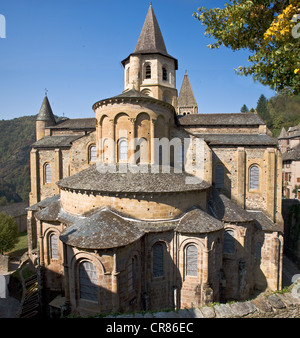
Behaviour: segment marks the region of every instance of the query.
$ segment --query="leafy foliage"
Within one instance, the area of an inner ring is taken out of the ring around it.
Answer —
[[[4,213],[0,213],[0,250],[1,254],[10,250],[14,248],[15,245],[18,241],[18,229],[17,224],[13,217],[10,215],[6,216]]]
[[[208,46],[213,49],[222,46],[228,47],[233,50],[248,49],[250,53],[248,60],[251,64],[247,67],[243,66],[238,67],[237,73],[241,75],[252,75],[254,79],[260,81],[262,84],[267,85],[279,92],[285,89],[290,94],[296,94],[300,93],[300,39],[298,36],[295,16],[298,12],[299,8],[299,0],[269,0],[265,1],[257,0],[230,0],[223,8],[217,8],[207,9],[203,7],[199,8],[193,15],[206,27],[205,34],[218,40],[213,44]]]

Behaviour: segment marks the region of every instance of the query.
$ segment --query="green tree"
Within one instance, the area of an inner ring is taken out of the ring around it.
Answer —
[[[8,215],[8,216],[4,213],[0,213],[0,253],[2,254],[13,249],[15,245],[18,241],[18,228],[16,222],[12,216]]]
[[[300,88],[299,84],[300,78],[300,35],[297,22],[298,18],[297,15],[299,8],[299,0],[269,0],[265,1],[257,0],[229,0],[224,6],[224,8],[217,8],[207,9],[203,7],[199,8],[193,15],[205,26],[205,34],[216,39],[215,43],[208,46],[211,48],[218,48],[223,45],[233,50],[248,49],[250,53],[248,60],[251,65],[238,67],[237,73],[241,75],[251,75],[255,79],[277,91],[287,90],[291,94],[296,94],[300,92]]]
[[[248,107],[244,104],[241,109],[242,114],[243,113],[245,113],[249,112],[249,111]]]
[[[256,109],[259,115],[263,120],[266,124],[269,129],[272,123],[271,120],[271,117],[268,108],[268,101],[264,95],[262,94],[259,98]]]

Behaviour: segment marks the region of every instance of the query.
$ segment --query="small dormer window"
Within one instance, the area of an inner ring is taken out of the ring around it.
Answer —
[[[162,69],[162,75],[163,81],[168,81],[168,77],[167,70],[164,66]]]
[[[151,65],[147,65],[146,68],[146,79],[150,79],[151,77]]]

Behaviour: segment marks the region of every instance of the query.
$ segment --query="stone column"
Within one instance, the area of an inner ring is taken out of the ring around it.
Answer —
[[[68,315],[70,312],[70,291],[69,282],[70,284],[69,275],[69,268],[67,250],[68,248],[66,244],[64,242],[63,245],[63,262],[64,272],[65,292],[65,302],[61,307],[61,315],[64,316]]]
[[[276,223],[281,224],[283,223],[282,212],[282,155],[280,151],[281,150],[277,150],[277,154],[276,173],[276,210],[275,219]]]
[[[55,182],[54,181],[55,188],[55,193],[58,194],[59,192],[59,187],[55,183],[58,182],[62,177],[62,173],[61,158],[61,152],[59,148],[57,149],[55,149],[54,161],[55,165]]]
[[[30,155],[30,165],[31,183],[30,202],[30,206],[40,201],[40,191],[39,186],[40,182],[39,173],[39,169],[38,150],[36,149],[32,149]]]
[[[202,282],[202,299],[204,304],[207,304],[212,302],[213,298],[213,291],[209,282],[209,253],[210,251],[208,247],[208,238],[206,238],[205,243],[206,241],[206,245],[203,251],[203,263]]]
[[[275,222],[275,168],[275,149],[273,148],[268,148],[266,151],[267,168],[266,177],[266,212],[273,222]]]
[[[129,118],[130,124],[130,128],[128,138],[128,163],[133,164],[135,164],[135,136],[136,138],[135,131],[135,123],[136,119],[134,118]]]
[[[117,272],[117,254],[116,249],[114,249],[113,258],[113,262],[112,281],[112,298],[113,308],[113,312],[117,312],[119,309],[119,304],[118,285],[118,276],[119,272]]]
[[[235,201],[236,199],[237,204],[243,208],[245,207],[245,188],[246,190],[245,169],[246,158],[245,149],[242,147],[238,147],[237,152],[237,175],[236,180],[237,178],[236,196]]]
[[[115,164],[116,162],[116,151],[117,149],[115,139],[115,128],[114,119],[111,119],[109,120],[110,124],[110,137],[108,141],[109,142],[108,147],[108,163],[111,164]]]
[[[150,153],[150,163],[153,164],[155,163],[155,146],[154,142],[155,134],[155,125],[156,119],[151,119],[150,122]]]

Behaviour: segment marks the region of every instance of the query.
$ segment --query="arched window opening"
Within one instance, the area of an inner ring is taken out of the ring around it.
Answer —
[[[168,75],[167,70],[164,66],[162,69],[162,77],[164,81],[167,81],[168,79]]]
[[[158,243],[153,246],[153,277],[160,277],[164,275],[164,246],[162,243]]]
[[[89,150],[89,156],[90,162],[96,162],[97,159],[96,146],[94,146],[94,145],[90,147]]]
[[[93,301],[97,301],[98,299],[97,275],[97,272],[95,267],[92,263],[88,261],[85,261],[80,264],[79,269],[79,280],[80,298]]]
[[[51,166],[48,162],[47,164],[45,164],[44,168],[45,174],[44,172],[45,179],[45,183],[51,183]]]
[[[194,245],[189,245],[186,249],[186,275],[189,276],[197,276],[197,271],[198,251],[196,246]]]
[[[232,230],[226,230],[224,234],[224,253],[228,253],[230,254],[234,253],[235,247],[235,240],[234,231]]]
[[[128,144],[127,140],[124,139],[119,142],[119,161],[124,161],[128,160]]]
[[[258,166],[255,165],[250,168],[250,189],[256,190],[259,189],[259,170]]]
[[[151,79],[151,65],[147,65],[146,68],[145,78],[147,79]]]
[[[50,255],[51,259],[58,259],[58,239],[57,235],[53,234],[51,234],[50,239]]]
[[[220,164],[218,164],[215,169],[215,187],[218,188],[224,188],[224,166]]]

